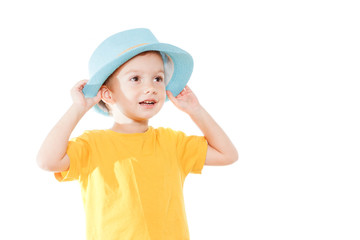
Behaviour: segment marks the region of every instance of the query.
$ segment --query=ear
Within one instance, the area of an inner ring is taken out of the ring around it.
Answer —
[[[100,90],[99,90],[101,94],[101,100],[107,104],[112,104],[114,102],[111,91],[110,90],[107,86],[103,85],[104,86],[101,86]]]

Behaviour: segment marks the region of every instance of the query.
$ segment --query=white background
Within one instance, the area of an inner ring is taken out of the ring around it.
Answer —
[[[1,116],[1,158],[0,239],[85,239],[85,220],[78,182],[58,183],[51,173],[39,169],[35,162],[36,154],[45,136],[71,104],[70,89],[78,81],[88,77],[87,64],[92,52],[100,42],[113,33],[131,28],[142,27],[150,28],[159,41],[175,45],[191,53],[195,62],[195,68],[189,84],[204,106],[231,137],[239,152],[239,162],[223,167],[204,167],[202,175],[189,175],[185,182],[184,192],[191,240],[212,239],[247,240],[274,239],[360,239],[360,83],[360,13],[355,1],[321,1],[317,0],[293,1],[198,1],[192,0],[168,1],[29,1],[21,0],[0,2]],[[188,117],[168,103],[151,122],[152,126],[166,126],[192,134],[201,134]],[[74,137],[86,129],[102,129],[111,127],[111,120],[90,111],[79,124],[73,133]]]

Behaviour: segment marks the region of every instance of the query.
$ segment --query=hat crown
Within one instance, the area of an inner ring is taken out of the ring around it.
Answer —
[[[105,65],[112,61],[123,53],[133,48],[141,45],[154,43],[158,43],[158,41],[151,31],[145,28],[138,28],[120,32],[109,37],[102,42],[95,50],[90,59],[89,64],[89,72],[91,77],[94,74]]]

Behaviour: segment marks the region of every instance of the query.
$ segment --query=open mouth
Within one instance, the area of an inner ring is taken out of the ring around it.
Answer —
[[[156,101],[154,100],[145,100],[138,103],[141,105],[152,105],[156,104]]]

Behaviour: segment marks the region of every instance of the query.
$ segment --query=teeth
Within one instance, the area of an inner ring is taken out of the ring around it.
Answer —
[[[152,101],[144,101],[140,103],[149,104],[154,104],[156,102]]]

